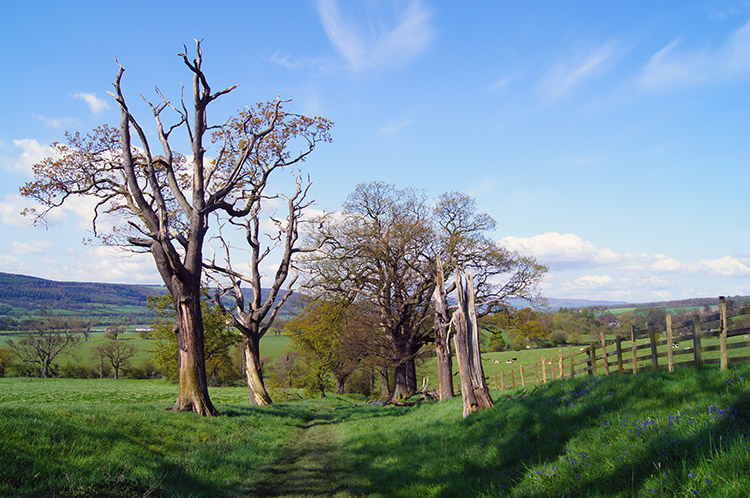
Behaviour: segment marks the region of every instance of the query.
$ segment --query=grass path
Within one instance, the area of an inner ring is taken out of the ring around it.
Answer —
[[[288,498],[330,496],[344,498],[360,495],[357,476],[347,464],[346,458],[339,445],[338,419],[332,408],[322,408],[313,411],[313,417],[303,424],[290,440],[281,457],[263,470],[262,477],[248,492],[248,496],[263,498]]]

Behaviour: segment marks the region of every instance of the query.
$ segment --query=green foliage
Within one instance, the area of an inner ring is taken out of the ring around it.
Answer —
[[[226,315],[217,307],[205,300],[201,301],[204,329],[204,346],[206,369],[209,380],[213,383],[228,384],[240,377],[239,369],[235,367],[231,353],[232,348],[239,342],[239,336],[234,329],[226,324]],[[171,297],[167,295],[155,297],[149,295],[148,306],[154,313],[153,331],[151,335],[154,341],[153,356],[153,362],[166,378],[172,380],[177,380],[178,374],[178,350],[177,339],[174,329],[175,315]]]
[[[311,393],[320,393],[324,395],[326,388],[330,388],[331,384],[328,374],[333,374],[342,354],[340,337],[346,333],[346,307],[343,302],[323,301],[313,301],[307,305],[300,315],[288,323],[286,329],[291,337],[294,345],[305,357],[304,386]]]
[[[13,360],[13,353],[11,349],[6,347],[0,347],[0,377],[4,377],[8,368],[11,364]]]
[[[122,341],[112,340],[107,342],[100,344],[95,348],[94,353],[95,358],[99,361],[100,366],[107,362],[111,365],[117,380],[119,378],[120,370],[128,366],[135,353],[135,347]]]
[[[10,340],[6,343],[22,363],[34,364],[38,365],[41,377],[47,378],[53,375],[53,362],[63,351],[78,340],[73,322],[69,319],[45,313],[42,319],[29,324],[29,329],[18,342]]]

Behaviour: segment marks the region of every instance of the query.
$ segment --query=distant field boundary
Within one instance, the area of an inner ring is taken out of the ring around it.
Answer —
[[[643,369],[667,369],[671,372],[677,366],[693,366],[698,369],[706,365],[717,364],[725,371],[730,363],[750,362],[750,356],[744,354],[750,352],[750,327],[730,328],[730,319],[749,315],[745,312],[727,313],[726,298],[720,297],[720,312],[702,317],[698,316],[673,324],[671,315],[667,314],[665,331],[656,331],[653,327],[645,331],[638,331],[632,326],[629,338],[619,335],[613,340],[606,341],[603,331],[600,335],[600,340],[567,355],[560,349],[556,357],[542,358],[540,362],[510,368],[488,378],[489,388],[502,390],[544,383],[551,379],[572,378],[578,375],[592,375],[617,373],[624,374],[634,374]]]

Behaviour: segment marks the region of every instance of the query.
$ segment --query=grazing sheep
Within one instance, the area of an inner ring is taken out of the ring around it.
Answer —
[[[679,349],[680,347],[680,346],[679,342],[675,342],[673,345],[674,350],[675,349]]]
[[[500,361],[496,359],[494,360],[493,361],[494,364],[499,364],[500,362]]]
[[[506,360],[507,365],[508,364],[512,364],[513,362],[513,360]]]

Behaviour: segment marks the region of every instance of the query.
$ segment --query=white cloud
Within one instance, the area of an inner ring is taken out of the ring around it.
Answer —
[[[40,254],[45,252],[53,246],[48,240],[41,240],[43,241],[21,242],[17,241],[13,241],[11,251],[15,254]]]
[[[549,266],[551,272],[544,278],[543,287],[546,296],[643,302],[686,297],[690,297],[689,291],[700,295],[727,294],[731,289],[734,294],[748,294],[748,285],[737,285],[750,275],[750,257],[725,256],[694,261],[682,261],[664,254],[641,253],[637,254],[615,252],[609,249],[599,249],[591,242],[571,233],[565,234],[550,232],[530,237],[505,237],[499,243],[505,247],[536,258],[541,263]]]
[[[109,109],[109,104],[105,101],[97,97],[96,94],[92,93],[79,92],[72,95],[75,99],[83,100],[88,105],[90,109],[93,114],[98,114],[107,109]]]
[[[584,240],[579,236],[571,233],[563,234],[554,231],[526,238],[509,236],[500,240],[500,244],[510,250],[535,257],[540,263],[548,265],[557,270],[563,270],[579,268],[608,268],[636,272],[643,272],[663,274],[670,273],[697,274],[704,273],[725,276],[739,276],[750,275],[750,265],[732,256],[726,256],[714,259],[704,259],[697,262],[683,262],[663,254],[640,254],[618,253],[609,249],[597,249],[592,242]]]
[[[601,287],[612,283],[613,279],[608,275],[588,275],[577,278],[574,282],[574,285],[578,287],[591,288],[597,287]]]
[[[21,260],[15,257],[4,254],[0,254],[0,271],[10,273],[20,273],[24,270],[24,266]]]
[[[136,254],[118,247],[101,246],[85,248],[81,257],[76,259],[71,266],[55,260],[44,260],[45,264],[49,270],[45,273],[45,277],[55,280],[122,283],[160,283],[161,281],[152,258],[150,254]]]
[[[607,261],[617,255],[610,251],[598,251],[590,241],[585,241],[576,234],[561,234],[553,231],[542,234],[527,238],[509,236],[502,239],[499,243],[508,249],[513,250],[525,255],[531,255],[537,258],[541,263],[558,266],[571,266],[590,265],[598,260]]]
[[[368,69],[385,67],[411,59],[424,51],[428,46],[433,36],[433,30],[430,22],[431,14],[419,0],[413,0],[404,8],[395,14],[396,19],[384,20],[369,9],[367,19],[359,22],[343,14],[336,0],[318,0],[318,11],[325,31],[329,39],[347,61],[351,69],[356,73],[361,73]],[[368,4],[372,6],[379,4]]]
[[[750,275],[750,266],[749,266],[735,258],[730,256],[726,256],[716,259],[704,259],[698,262],[698,267],[709,271],[714,274],[729,277]]]
[[[677,38],[653,55],[642,70],[639,79],[640,85],[647,90],[658,91],[705,84],[712,81],[726,81],[750,76],[750,21],[733,33],[719,47],[682,48],[682,40]]]
[[[16,161],[14,162],[13,167],[18,171],[24,173],[29,176],[33,176],[33,165],[39,162],[45,158],[53,155],[53,150],[48,146],[42,145],[35,139],[14,139],[13,144],[22,150]]]
[[[617,57],[617,45],[613,42],[608,42],[603,45],[577,53],[557,63],[545,72],[537,85],[537,89],[544,94],[551,100],[555,100],[572,91],[576,88],[584,84],[593,77],[607,70]]]
[[[19,227],[28,227],[32,226],[34,221],[33,217],[25,217],[20,214],[25,209],[38,208],[38,204],[31,200],[23,197],[17,194],[11,194],[5,196],[0,203],[0,223],[7,225]],[[50,212],[46,218],[48,222],[56,222],[68,217],[65,213],[58,209]]]

